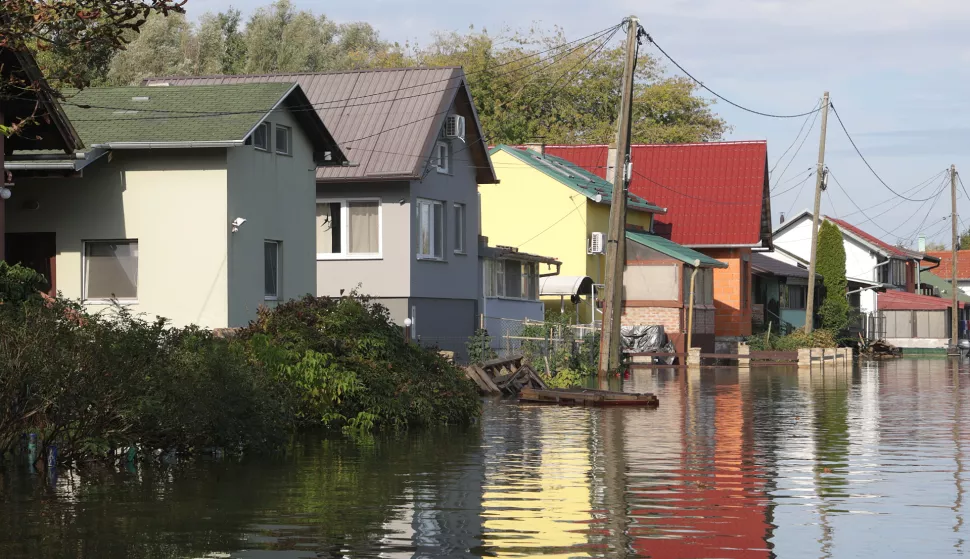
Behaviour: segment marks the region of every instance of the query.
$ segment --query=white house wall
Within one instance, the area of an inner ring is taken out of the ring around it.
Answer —
[[[274,302],[265,300],[265,269],[264,240],[281,241],[279,301],[316,293],[315,201],[316,197],[315,167],[310,142],[289,112],[275,111],[267,119],[272,125],[281,124],[292,129],[292,155],[275,154],[275,129],[270,134],[273,150],[269,152],[258,151],[250,145],[230,149],[228,155],[228,206],[224,203],[224,213],[214,220],[221,234],[229,242],[229,326],[244,326],[255,317],[260,305],[273,306]],[[239,216],[247,220],[236,233],[230,233],[230,222]]]
[[[83,177],[72,179],[17,179],[14,196],[6,205],[7,233],[54,232],[56,236],[56,287],[66,297],[79,300],[82,295],[82,241],[136,239],[138,243],[137,303],[130,306],[131,311],[152,319],[161,315],[177,326],[196,324],[207,327],[226,327],[228,321],[226,211],[226,150],[192,150],[116,151],[85,168]],[[32,211],[24,209],[24,202],[36,201],[40,207]],[[88,309],[94,311],[105,309],[105,305],[89,304]]]

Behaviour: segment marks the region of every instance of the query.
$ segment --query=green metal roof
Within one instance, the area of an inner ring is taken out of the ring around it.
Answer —
[[[940,289],[941,298],[949,300],[952,299],[951,282],[944,279],[940,278],[931,272],[923,271],[920,275],[920,282],[931,286]],[[970,296],[966,295],[962,290],[957,289],[958,302],[970,303]]]
[[[629,230],[625,233],[627,239],[688,264],[694,267],[696,261],[700,261],[700,267],[719,268],[727,268],[728,265],[704,254],[654,234],[644,231],[633,231]]]
[[[243,140],[264,117],[285,98],[287,93],[295,87],[293,83],[252,83],[239,85],[93,88],[64,92],[63,107],[86,147],[109,142],[210,142]]]
[[[493,147],[489,152],[490,156],[499,151],[507,153],[581,194],[594,201],[597,195],[601,196],[602,203],[611,205],[613,185],[605,180],[566,160],[555,156],[544,155],[529,149],[521,149],[502,144]],[[636,195],[628,194],[628,209],[653,213],[666,213],[665,209],[652,204]]]

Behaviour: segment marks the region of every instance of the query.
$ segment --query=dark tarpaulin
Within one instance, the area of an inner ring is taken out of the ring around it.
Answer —
[[[668,353],[675,353],[675,347],[666,335],[663,326],[621,326],[621,351],[633,353],[645,353],[649,352]],[[675,357],[655,357],[654,362],[672,365]]]

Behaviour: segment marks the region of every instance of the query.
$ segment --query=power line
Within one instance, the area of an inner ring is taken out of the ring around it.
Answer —
[[[849,133],[839,113],[835,108],[834,104],[830,103],[831,108],[835,114],[840,125],[855,151],[878,181],[891,192],[898,197],[908,201],[917,202],[923,202],[933,197],[922,199],[916,199],[907,197],[897,192],[883,180],[864,156],[859,149],[851,135]]]
[[[796,195],[793,199],[789,209],[786,213],[790,215],[801,194],[802,190],[804,186],[807,182],[807,178],[800,183],[799,184],[799,190]],[[815,174],[814,168],[809,176],[809,178]],[[775,195],[777,196],[783,194],[792,189],[789,189],[784,192]]]
[[[784,177],[794,160],[800,152],[805,143],[813,130],[819,114],[820,113],[816,112],[812,121],[812,124],[808,131],[802,139],[802,140],[795,152],[784,169],[778,179],[780,181]],[[781,159],[775,164],[780,163]]]
[[[751,109],[734,102],[719,94],[706,85],[691,74],[675,60],[654,40],[649,33],[646,37],[665,57],[693,81],[719,99],[737,108],[756,115],[772,118],[798,118],[806,116],[821,110],[821,108],[817,107],[810,111],[796,114],[788,114],[784,115],[767,113]]]
[[[868,219],[861,223],[871,222],[888,235],[895,236],[895,234],[885,229],[868,217],[865,213],[855,202],[849,195],[847,191],[843,187],[833,173],[829,169],[828,174],[854,207]]]
[[[957,172],[957,177],[964,195],[967,196],[968,200],[970,200],[970,194],[968,194],[966,189],[963,183],[961,175]]]
[[[798,132],[792,142],[779,158],[776,161],[769,172],[769,176],[773,174],[776,168],[798,141],[805,127],[809,123],[809,118],[807,115]],[[815,120],[812,120],[812,126],[814,127]],[[815,112],[816,118],[819,112]],[[810,135],[811,130],[810,128],[809,133]]]
[[[945,169],[918,184],[917,185],[906,190],[904,192],[911,194],[923,189],[930,184],[933,180],[938,179],[949,171]],[[894,197],[882,201],[865,208],[866,211],[888,203],[898,199]],[[899,202],[885,211],[888,211],[902,204],[906,200],[900,200]],[[846,215],[845,218],[861,212],[857,211]],[[887,212],[882,212],[875,217],[882,215]]]
[[[773,196],[781,196],[787,193],[796,188],[802,187],[814,174],[814,169],[809,169],[810,173],[799,182],[793,186],[783,191],[779,192],[773,194]],[[798,176],[794,177],[798,179]],[[797,195],[796,198],[797,201]]]

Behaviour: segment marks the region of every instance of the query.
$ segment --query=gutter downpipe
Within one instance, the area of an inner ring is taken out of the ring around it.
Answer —
[[[694,312],[695,286],[696,275],[699,269],[700,263],[699,259],[695,259],[693,271],[692,270],[690,281],[690,294],[688,320],[687,343],[687,351],[689,352],[692,347],[692,336]]]

